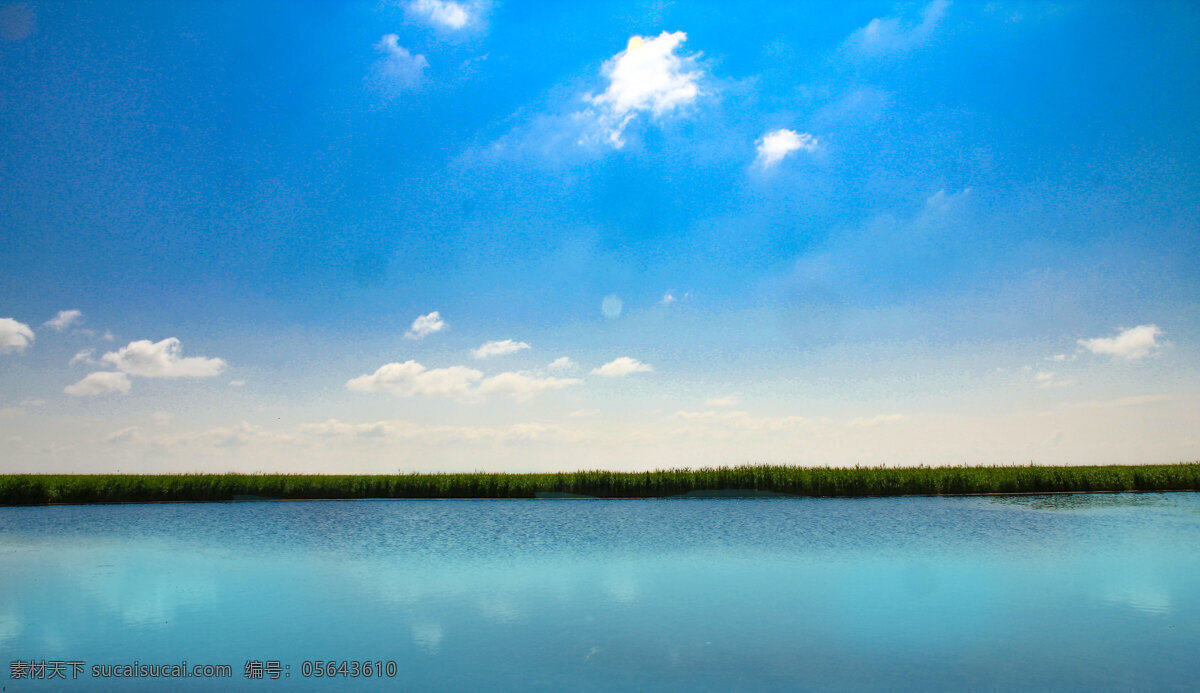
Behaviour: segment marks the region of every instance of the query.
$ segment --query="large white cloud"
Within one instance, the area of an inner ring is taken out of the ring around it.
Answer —
[[[1117,336],[1109,338],[1082,339],[1078,340],[1079,345],[1091,352],[1097,354],[1108,355],[1129,360],[1138,360],[1144,358],[1159,349],[1161,345],[1158,340],[1164,333],[1157,325],[1149,324],[1122,330]]]
[[[539,377],[525,373],[511,372],[504,372],[486,379],[480,383],[477,391],[479,395],[507,395],[519,400],[524,400],[543,392],[561,389],[583,383],[581,379],[573,378]]]
[[[766,134],[757,143],[757,153],[756,164],[764,169],[773,167],[789,154],[798,150],[809,152],[817,151],[819,141],[809,133],[801,133],[788,129],[777,129]]]
[[[394,395],[406,397],[417,396],[445,396],[449,397],[469,395],[472,385],[483,378],[483,373],[477,370],[460,366],[437,369],[427,369],[416,361],[410,360],[403,363],[387,363],[372,374],[360,376],[350,380],[345,384],[349,390],[359,392],[387,392]]]
[[[654,370],[651,366],[631,357],[620,357],[592,370],[591,374],[607,377],[621,377],[640,372],[650,372]]]
[[[114,352],[103,355],[102,360],[112,364],[122,371],[131,375],[146,377],[185,378],[200,378],[217,376],[228,366],[222,358],[182,357],[180,341],[172,337],[153,343],[148,340],[137,340]]]
[[[93,396],[115,393],[125,394],[129,392],[131,385],[129,378],[125,373],[117,372],[98,372],[90,374],[76,383],[64,388],[65,393],[76,397]]]
[[[34,340],[34,334],[31,328],[27,325],[10,318],[0,318],[0,353],[23,352]]]
[[[385,34],[375,46],[376,51],[384,56],[375,64],[375,75],[380,87],[385,91],[393,93],[416,87],[420,83],[429,64],[424,55],[411,53],[406,47],[399,45],[397,34]]]
[[[427,24],[441,29],[460,30],[466,28],[477,20],[479,7],[450,0],[413,0],[406,5],[406,12],[410,17]]]
[[[860,54],[871,56],[893,53],[902,53],[922,44],[928,40],[944,16],[950,4],[949,0],[934,0],[923,7],[919,22],[906,22],[899,17],[877,18],[873,19],[865,26],[855,31],[844,43],[844,47]]]
[[[55,317],[47,321],[44,325],[59,332],[82,319],[82,311],[73,309],[59,311]]]
[[[498,341],[490,341],[471,351],[473,357],[477,359],[482,359],[492,356],[505,355],[531,348],[529,344],[524,342],[519,342],[509,339]]]
[[[414,320],[405,337],[409,339],[420,339],[437,332],[445,328],[446,324],[440,315],[439,311],[434,311],[428,314],[420,316]]]
[[[648,113],[654,118],[660,118],[696,100],[701,93],[699,81],[704,73],[697,67],[695,56],[677,55],[677,50],[687,37],[684,32],[663,32],[657,37],[632,36],[625,48],[603,64],[602,73],[609,82],[605,92],[589,97],[592,108],[576,115],[592,122],[604,141],[617,148],[624,146],[623,133],[628,124],[641,113]]]

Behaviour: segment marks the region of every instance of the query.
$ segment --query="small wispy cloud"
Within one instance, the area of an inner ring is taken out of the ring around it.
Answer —
[[[1073,408],[1096,409],[1104,409],[1143,405],[1173,400],[1173,395],[1163,394],[1143,395],[1104,400],[1098,400],[1075,402],[1068,405]]]
[[[772,168],[781,162],[786,156],[796,151],[815,152],[819,147],[818,139],[808,133],[801,133],[788,129],[777,129],[766,134],[756,142],[757,157],[754,164],[762,169]]]
[[[446,326],[446,322],[443,320],[438,311],[434,311],[428,314],[420,316],[414,320],[410,328],[404,335],[406,339],[421,339],[429,335],[443,330]]]
[[[496,341],[490,341],[471,351],[472,356],[476,359],[481,359],[496,356],[505,355],[532,348],[528,343],[515,341],[511,339]]]
[[[651,366],[631,357],[620,357],[592,370],[590,374],[606,377],[622,377],[641,372],[652,372],[653,368]]]
[[[134,425],[112,432],[105,437],[105,442],[111,444],[123,444],[144,442],[144,438],[142,435],[138,426]]]
[[[924,44],[928,41],[943,18],[951,3],[947,0],[934,0],[922,7],[919,20],[913,21],[900,17],[873,18],[867,25],[855,31],[844,42],[843,47],[857,54],[868,56],[902,53]]]
[[[1039,371],[1033,375],[1033,381],[1038,389],[1065,387],[1075,384],[1073,380],[1060,378],[1057,374],[1051,371]]]
[[[710,398],[705,400],[705,405],[709,407],[729,407],[736,406],[739,400],[737,396],[733,395],[726,396]]]
[[[73,366],[77,364],[93,364],[97,363],[92,357],[94,350],[89,348],[78,351],[70,360],[68,365]]]
[[[383,56],[374,65],[374,76],[377,86],[386,94],[394,94],[414,88],[419,85],[429,64],[425,56],[421,54],[413,54],[405,47],[399,44],[399,37],[395,34],[385,34],[375,46],[375,50]]]
[[[568,357],[564,356],[556,359],[546,366],[550,370],[560,371],[573,370],[578,368],[578,364]]]
[[[52,329],[56,331],[62,331],[73,324],[75,324],[82,319],[82,311],[73,309],[59,311],[55,317],[45,322],[44,326]]]

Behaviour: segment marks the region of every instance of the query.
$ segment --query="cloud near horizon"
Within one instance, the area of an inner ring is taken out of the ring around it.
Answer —
[[[404,363],[390,363],[380,367],[375,373],[357,377],[346,382],[347,389],[357,392],[383,392],[402,397],[424,396],[457,398],[478,401],[490,395],[506,395],[518,400],[525,400],[536,394],[582,384],[582,380],[575,378],[540,377],[526,372],[505,372],[485,378],[481,371],[462,366],[434,369],[428,369],[416,361],[410,360]]]

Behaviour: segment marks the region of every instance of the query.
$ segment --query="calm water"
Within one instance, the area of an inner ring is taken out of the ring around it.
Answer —
[[[1194,690],[1200,686],[1200,493],[1039,498],[747,499],[600,501],[362,501],[0,508],[0,684],[8,690],[375,690],[385,688],[479,690]],[[180,662],[229,665],[234,677],[217,682],[193,679],[101,681],[88,676],[93,664]],[[396,661],[397,679],[319,680],[303,677],[304,660]],[[10,680],[11,660],[84,660],[87,668],[76,682]],[[244,679],[246,660],[278,661],[291,677],[277,681]]]

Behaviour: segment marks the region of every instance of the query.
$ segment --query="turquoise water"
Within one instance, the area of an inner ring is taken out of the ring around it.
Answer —
[[[414,690],[1195,690],[1200,684],[1200,493],[1023,498],[743,499],[592,501],[337,501],[0,508],[0,686],[17,690],[377,690],[399,686]],[[92,665],[134,663],[227,664],[233,673],[227,680],[91,678]],[[395,661],[395,679],[306,679],[304,661]],[[11,679],[11,661],[83,661],[86,667],[77,681]],[[245,679],[246,661],[278,661],[286,680]]]

